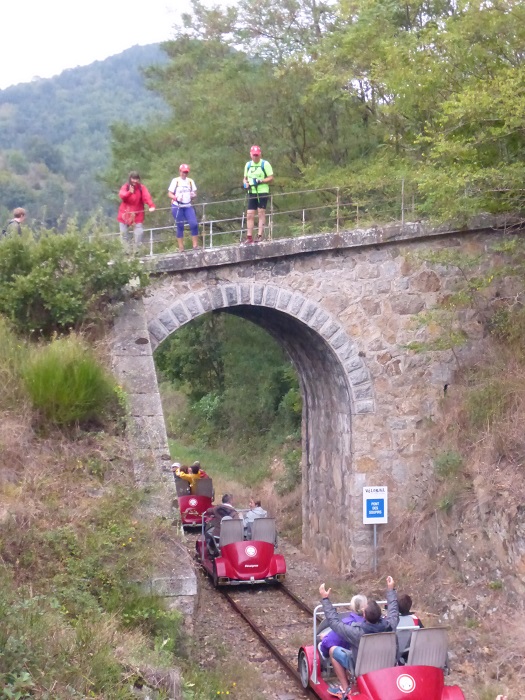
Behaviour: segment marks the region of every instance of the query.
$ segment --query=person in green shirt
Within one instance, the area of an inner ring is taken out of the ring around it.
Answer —
[[[250,150],[251,160],[246,163],[244,171],[244,186],[248,191],[247,222],[247,236],[246,243],[253,243],[253,233],[255,217],[255,212],[258,211],[258,235],[257,240],[262,242],[264,232],[266,208],[269,197],[269,185],[273,180],[273,170],[269,162],[261,159],[261,149],[258,145],[253,145]]]

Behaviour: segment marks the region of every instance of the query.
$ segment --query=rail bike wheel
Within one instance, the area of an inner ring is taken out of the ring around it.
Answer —
[[[298,671],[300,678],[301,684],[305,689],[309,687],[309,673],[308,662],[306,654],[302,649],[299,654],[298,661]]]

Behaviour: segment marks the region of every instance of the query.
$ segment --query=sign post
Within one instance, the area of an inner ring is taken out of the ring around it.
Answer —
[[[386,524],[388,521],[388,487],[384,486],[371,486],[369,487],[363,487],[363,524],[373,524],[374,539],[373,562],[374,572],[377,572],[377,524]]]

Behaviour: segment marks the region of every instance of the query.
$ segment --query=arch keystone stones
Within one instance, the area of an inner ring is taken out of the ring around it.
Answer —
[[[235,285],[227,284],[214,286],[198,292],[185,294],[171,307],[163,310],[147,323],[153,350],[173,332],[195,318],[211,310],[217,310],[244,305],[253,305],[278,310],[297,319],[322,337],[338,358],[342,365],[349,385],[355,408],[354,412],[365,413],[374,411],[374,400],[373,389],[369,371],[357,353],[355,345],[339,322],[319,305],[303,296],[283,287],[255,283]],[[360,401],[366,395],[367,402]],[[355,390],[359,385],[358,396]],[[350,354],[352,360],[346,361]],[[360,402],[357,410],[356,401]]]

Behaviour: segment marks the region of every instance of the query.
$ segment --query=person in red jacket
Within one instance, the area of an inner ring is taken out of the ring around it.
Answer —
[[[144,208],[146,204],[150,212],[155,211],[155,206],[148,190],[141,182],[140,176],[137,171],[132,171],[129,175],[128,182],[123,185],[119,192],[119,196],[122,201],[119,208],[117,219],[119,223],[121,236],[127,241],[130,227],[133,227],[134,233],[134,242],[136,247],[142,245],[143,241],[143,236]]]

